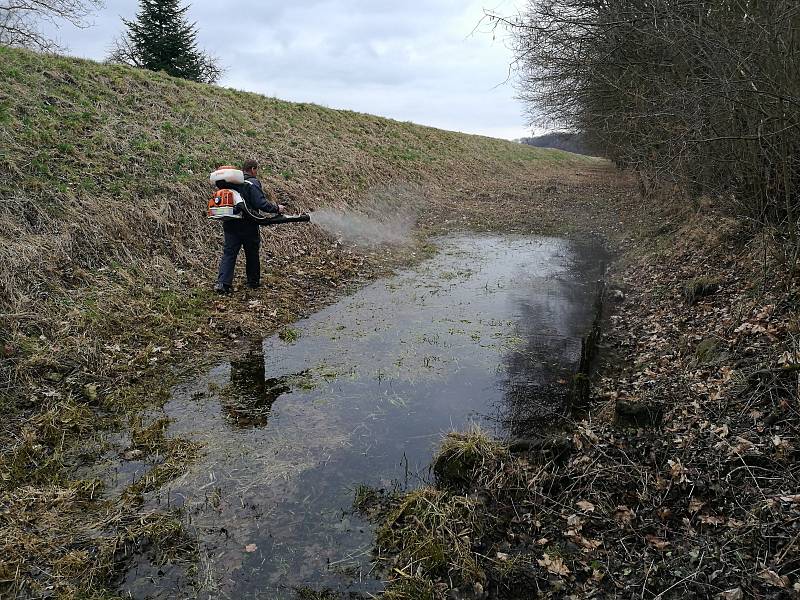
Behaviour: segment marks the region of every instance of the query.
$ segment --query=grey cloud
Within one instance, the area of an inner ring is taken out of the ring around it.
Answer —
[[[347,108],[450,129],[509,137],[527,134],[511,85],[494,88],[506,78],[510,53],[488,35],[469,35],[483,13],[480,0],[308,0],[292,3],[274,0],[262,2],[194,0],[188,15],[198,24],[200,46],[218,57],[228,70],[220,84],[295,100],[310,101],[337,108]],[[102,60],[123,27],[119,17],[133,18],[139,5],[135,0],[107,0],[105,10],[96,16],[94,28],[81,31],[63,28],[57,37],[76,54]],[[493,0],[491,7],[511,12],[525,0]]]

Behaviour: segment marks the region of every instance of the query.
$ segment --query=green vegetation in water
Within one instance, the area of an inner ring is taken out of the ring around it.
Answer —
[[[295,600],[341,600],[341,594],[332,590],[326,590],[318,591],[308,587],[304,587],[295,589]]]
[[[301,332],[295,328],[287,327],[280,331],[278,335],[279,339],[288,344],[296,343],[301,337]]]
[[[304,372],[304,373],[292,376],[286,379],[286,383],[292,388],[307,391],[315,390],[319,384],[319,379],[314,377],[314,374],[310,372]]]

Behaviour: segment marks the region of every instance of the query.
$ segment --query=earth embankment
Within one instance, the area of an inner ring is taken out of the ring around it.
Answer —
[[[231,339],[274,331],[341,293],[354,283],[426,254],[425,234],[443,231],[500,229],[526,233],[564,233],[619,228],[609,196],[620,195],[618,178],[604,161],[307,104],[296,104],[243,92],[197,84],[145,71],[0,47],[0,192],[8,208],[0,217],[0,405],[6,418],[0,432],[3,548],[0,579],[11,596],[102,594],[130,554],[149,548],[162,560],[191,554],[192,548],[168,513],[141,510],[141,497],[179,474],[202,449],[164,435],[167,423],[146,415],[165,401],[165,391],[179,375],[224,352]],[[262,179],[293,212],[321,208],[377,214],[383,209],[412,212],[418,225],[412,245],[403,250],[353,248],[315,226],[280,226],[261,233],[268,260],[262,289],[220,301],[210,292],[221,243],[219,229],[204,218],[208,172],[220,165],[255,157],[260,162]],[[126,440],[125,462],[153,456],[158,468],[119,495],[104,490],[95,473],[95,461],[109,451],[109,438]]]

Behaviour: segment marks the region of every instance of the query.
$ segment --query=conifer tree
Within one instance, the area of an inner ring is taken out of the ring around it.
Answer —
[[[186,14],[190,5],[180,6],[180,0],[139,0],[140,9],[134,21],[122,19],[128,30],[116,43],[108,60],[154,71],[163,71],[174,76],[199,82],[214,83],[222,73],[216,60],[197,47],[197,33],[196,24],[187,22]]]

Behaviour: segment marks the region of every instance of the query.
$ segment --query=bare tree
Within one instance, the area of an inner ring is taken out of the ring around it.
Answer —
[[[57,26],[64,21],[81,28],[88,27],[87,17],[94,11],[104,6],[102,0],[0,0],[0,45],[24,47],[42,51],[54,51],[60,49],[57,43],[49,38],[42,32],[41,25],[42,21],[47,21]]]
[[[609,158],[638,172],[644,193],[663,180],[680,184],[690,198],[705,194],[725,198],[732,208],[758,222],[779,226],[796,255],[800,252],[798,221],[800,214],[800,76],[800,3],[794,0],[532,0],[517,18],[489,15],[497,25],[507,26],[514,35],[520,98],[526,103],[530,120],[582,132],[588,140],[602,147]]]

